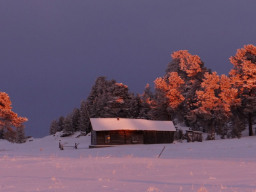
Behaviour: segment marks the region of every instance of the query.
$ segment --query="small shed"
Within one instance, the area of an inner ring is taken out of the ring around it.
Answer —
[[[116,118],[115,118],[91,118],[90,120],[92,125],[91,140],[91,146],[106,145],[111,145],[134,144],[146,144],[167,143],[172,143],[174,139],[174,133],[176,130],[172,121],[157,121],[141,119]]]
[[[204,134],[200,131],[196,131],[188,130],[186,131],[187,141],[188,142],[192,142],[197,141],[202,142],[203,139],[202,134]]]

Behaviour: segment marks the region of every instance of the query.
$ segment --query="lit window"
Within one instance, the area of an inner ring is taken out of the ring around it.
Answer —
[[[137,136],[132,136],[132,143],[138,143],[139,141],[139,137]]]
[[[110,143],[110,135],[105,135],[105,143],[108,144]]]

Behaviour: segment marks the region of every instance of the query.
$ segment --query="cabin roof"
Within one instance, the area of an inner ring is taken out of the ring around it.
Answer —
[[[156,131],[176,131],[176,129],[172,121],[158,121],[152,120],[138,119],[118,118],[90,118],[91,124],[92,124],[92,128],[94,131],[121,130],[131,130]]]

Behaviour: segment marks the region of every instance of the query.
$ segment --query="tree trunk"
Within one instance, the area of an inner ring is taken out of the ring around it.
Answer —
[[[212,120],[210,120],[210,124],[207,125],[209,126],[208,129],[209,127],[207,138],[207,140],[215,140],[215,129],[214,124]]]
[[[252,113],[249,113],[248,118],[249,134],[249,136],[253,136],[254,134],[253,135],[252,121]]]

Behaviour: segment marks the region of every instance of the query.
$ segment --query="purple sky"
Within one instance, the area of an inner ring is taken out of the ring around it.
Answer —
[[[60,0],[0,0],[0,63],[1,67],[0,84],[0,90],[9,94],[13,103],[13,110],[21,116],[29,117],[29,121],[26,125],[26,135],[31,135],[35,137],[40,137],[48,135],[50,122],[62,115],[67,115],[75,107],[79,107],[81,100],[86,99],[95,80],[99,76],[105,76],[109,79],[114,79],[127,85],[132,92],[142,93],[147,82],[151,84],[156,78],[164,74],[172,52],[182,49],[188,49],[190,53],[199,55],[207,67],[221,74],[227,74],[232,66],[229,62],[229,57],[235,54],[236,50],[247,44],[256,44],[256,33],[255,16],[256,0],[217,0],[213,1],[197,0],[122,0],[74,0],[70,1]]]

